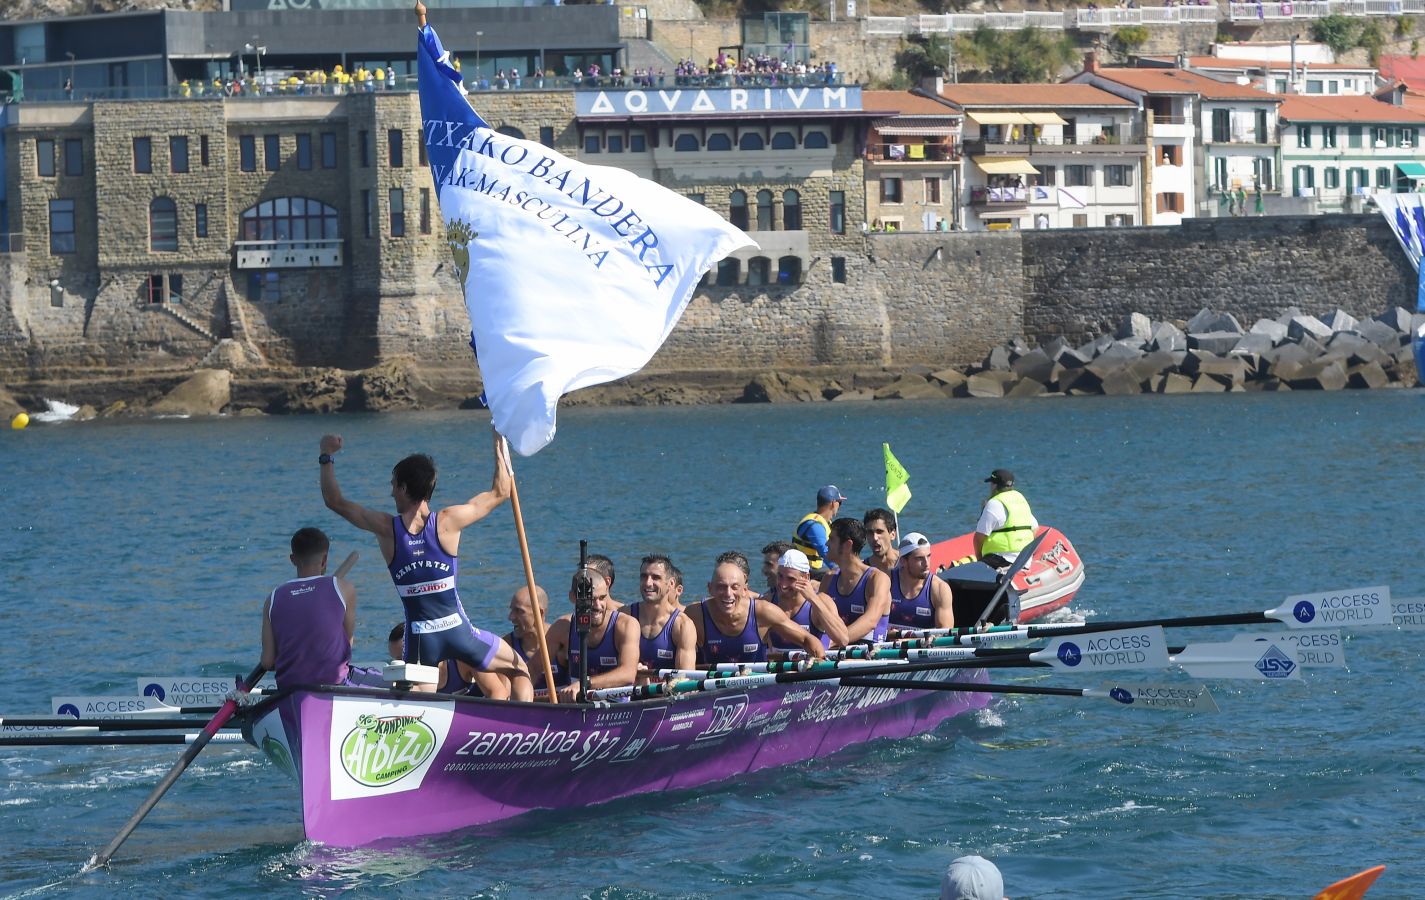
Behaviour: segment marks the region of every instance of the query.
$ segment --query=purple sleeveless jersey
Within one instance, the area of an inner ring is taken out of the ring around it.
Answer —
[[[311,576],[286,582],[275,589],[270,596],[269,618],[276,641],[275,676],[279,686],[310,684],[342,684],[348,675],[351,647],[344,625],[346,605],[333,576]]]
[[[829,579],[825,591],[836,603],[839,612],[844,622],[848,625],[864,614],[867,602],[865,594],[868,582],[874,569],[868,567],[852,591],[846,594],[841,593],[838,586],[839,576],[834,576]],[[888,629],[889,617],[884,615],[877,623],[872,632],[861,640],[880,641],[884,639]]]
[[[756,603],[755,599],[750,603],[746,622],[741,632],[735,635],[727,635],[718,628],[709,614],[706,601],[699,604],[704,626],[704,641],[699,653],[699,661],[706,664],[752,662],[761,662],[767,659],[767,646],[760,637],[755,615]]]
[[[812,602],[806,599],[798,610],[789,616],[793,621],[804,628],[814,636],[819,638],[825,648],[830,648],[830,639],[814,626],[812,619]],[[800,644],[787,640],[774,630],[767,634],[767,640],[770,647],[774,649],[789,650],[800,650],[805,648]],[[771,602],[777,603],[775,590],[767,599]]]
[[[903,596],[900,585],[900,570],[897,566],[890,574],[891,582],[891,609],[889,620],[892,624],[921,628],[934,627],[934,614],[931,602],[932,575],[927,577],[920,592],[913,597],[907,598]]]
[[[615,628],[620,612],[614,609],[605,629],[603,637],[598,644],[588,649],[589,656],[588,671],[591,676],[617,668],[619,663],[615,637]],[[572,616],[569,622],[568,649],[568,670],[570,680],[580,677],[580,656],[578,644],[578,636]]]
[[[658,634],[652,638],[643,637],[640,629],[640,662],[654,671],[674,667],[676,655],[672,634],[673,625],[680,613],[671,614]],[[631,604],[626,611],[635,621],[639,619],[641,605],[641,601]]]
[[[392,518],[395,552],[388,568],[404,606],[406,618],[405,660],[433,665],[442,660],[459,659],[478,669],[489,670],[501,640],[495,635],[473,626],[463,610],[456,588],[458,560],[445,552],[438,542],[437,513],[431,513],[420,533],[413,535],[408,532],[400,515]]]

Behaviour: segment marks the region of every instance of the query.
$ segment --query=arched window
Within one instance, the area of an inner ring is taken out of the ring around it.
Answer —
[[[754,132],[748,132],[741,135],[739,142],[739,149],[743,151],[752,151],[764,149],[765,144],[761,134]]]
[[[176,205],[174,200],[168,197],[157,197],[151,201],[149,211],[150,252],[178,251],[178,237]]]
[[[755,257],[748,261],[747,280],[748,286],[762,286],[768,283],[770,267],[770,260],[765,257]]]
[[[675,141],[673,150],[681,152],[696,151],[699,149],[699,142],[696,135],[689,133],[679,134]]]
[[[746,191],[735,190],[730,194],[729,213],[729,220],[731,224],[745,231],[749,228],[749,220]]]
[[[722,133],[714,133],[708,137],[706,149],[710,151],[727,151],[731,150],[732,144],[730,136]]]
[[[335,209],[315,199],[296,197],[281,197],[263,201],[244,211],[241,216],[241,239],[247,241],[261,240],[266,241],[340,239],[338,215]]]
[[[519,129],[513,126],[505,125],[496,129],[497,133],[521,140],[525,140],[525,134]]]
[[[740,280],[740,260],[727,258],[718,263],[716,284],[721,287],[736,286]]]
[[[801,283],[802,277],[802,268],[801,259],[796,256],[784,256],[778,260],[778,270],[777,283],[784,285]]]
[[[757,231],[770,231],[775,230],[773,199],[772,191],[763,189],[757,192]]]
[[[785,150],[796,149],[796,140],[793,134],[788,131],[780,131],[773,134],[771,142],[771,149],[776,150]]]
[[[799,194],[796,190],[786,190],[783,194],[783,226],[785,230],[793,231],[802,230],[802,219]]]
[[[817,131],[811,131],[804,134],[803,145],[804,149],[827,149],[829,146],[828,136],[823,132]]]

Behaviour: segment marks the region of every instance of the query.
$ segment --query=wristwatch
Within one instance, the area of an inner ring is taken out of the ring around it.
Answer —
[[[334,458],[333,454],[323,453],[319,457],[319,465],[326,465],[334,463]]]

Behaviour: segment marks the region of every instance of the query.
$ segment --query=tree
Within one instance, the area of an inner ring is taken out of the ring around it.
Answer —
[[[1078,50],[1071,37],[1065,34],[1056,35],[1030,27],[1012,32],[997,31],[982,26],[969,34],[957,36],[954,40],[955,54],[962,71],[976,76],[973,80],[1016,83],[1023,83],[1048,81],[1078,58]]]
[[[1127,57],[1149,40],[1150,32],[1144,25],[1122,27],[1116,30],[1110,40],[1111,49],[1120,57]]]
[[[1377,21],[1369,21],[1361,30],[1357,43],[1362,48],[1367,51],[1371,66],[1377,66],[1381,55],[1387,42],[1386,36]]]
[[[1326,44],[1338,58],[1358,45],[1361,26],[1357,21],[1340,14],[1332,14],[1312,22],[1311,33],[1313,41]]]
[[[924,79],[933,77],[944,72],[948,61],[948,45],[946,39],[938,35],[929,37],[921,35],[913,35],[907,39],[901,50],[897,52],[894,60],[896,69],[903,74],[911,87],[918,84]]]

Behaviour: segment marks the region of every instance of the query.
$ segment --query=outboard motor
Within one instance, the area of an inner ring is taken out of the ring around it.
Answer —
[[[980,560],[946,569],[937,574],[952,588],[954,617],[957,626],[968,626],[974,624],[1001,586],[1002,578],[1000,571]],[[1010,585],[986,619],[987,624],[1012,624],[1018,621],[1020,610],[1020,592]]]

